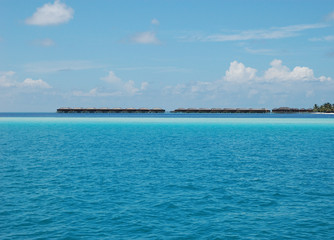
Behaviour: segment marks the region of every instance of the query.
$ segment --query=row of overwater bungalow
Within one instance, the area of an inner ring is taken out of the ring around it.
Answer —
[[[170,112],[175,113],[268,113],[271,111],[266,109],[262,108],[260,109],[256,109],[248,108],[250,109],[242,108],[199,108],[179,108],[172,111]]]
[[[71,108],[67,107],[65,108],[61,108],[57,109],[57,112],[60,113],[164,113],[165,111],[164,109],[158,108],[150,108],[152,109],[146,108]]]
[[[304,108],[295,108],[283,107],[279,107],[281,108],[276,108],[272,109],[272,112],[275,113],[309,113],[313,112],[313,109],[311,108],[306,109]]]
[[[267,109],[263,108],[255,109],[257,108],[178,108],[170,112],[172,113],[271,113],[269,112],[278,113],[308,113],[313,112],[313,109],[295,108],[281,107],[279,108],[275,108],[271,111]],[[159,108],[74,108],[65,107],[59,108],[57,110],[58,113],[165,113],[165,109]]]

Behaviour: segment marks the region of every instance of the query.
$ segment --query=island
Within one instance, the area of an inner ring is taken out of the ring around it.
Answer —
[[[313,110],[314,112],[327,113],[334,113],[334,104],[332,104],[328,102],[326,103],[322,104],[324,105],[318,106],[319,105],[315,104]]]

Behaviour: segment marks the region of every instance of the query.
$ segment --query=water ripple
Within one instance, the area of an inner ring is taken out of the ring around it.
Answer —
[[[158,120],[151,118],[144,121],[132,118],[124,123],[120,120],[100,119],[61,119],[55,121],[30,119],[8,119],[0,121],[0,239],[331,239],[334,234],[334,167],[332,159],[334,155],[334,135],[332,119],[328,119],[324,122],[320,119],[286,119],[279,123],[277,119],[255,120],[251,123],[242,119],[215,120],[195,119],[187,123],[187,119],[178,120],[173,123],[174,119]]]

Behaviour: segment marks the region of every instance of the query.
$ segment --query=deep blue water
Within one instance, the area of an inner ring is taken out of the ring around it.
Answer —
[[[0,118],[0,239],[333,239],[334,233],[334,115],[299,114],[287,115],[264,114],[170,115],[123,115],[101,116],[93,114],[21,114],[1,113]]]

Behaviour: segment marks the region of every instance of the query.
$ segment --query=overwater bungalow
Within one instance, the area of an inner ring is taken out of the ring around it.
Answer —
[[[300,108],[302,109],[297,108],[281,107],[280,108],[276,108],[272,109],[272,112],[275,113],[309,113],[313,112],[313,109],[309,108],[311,109]]]

